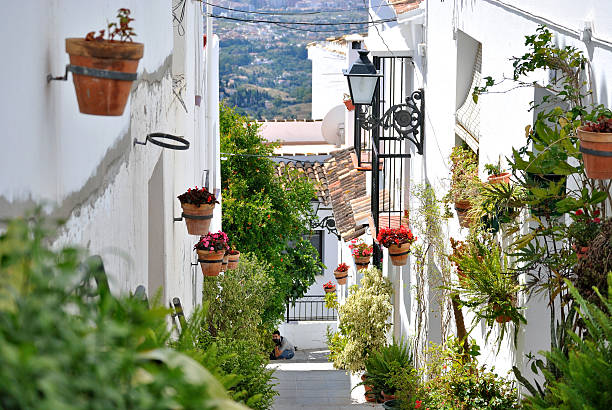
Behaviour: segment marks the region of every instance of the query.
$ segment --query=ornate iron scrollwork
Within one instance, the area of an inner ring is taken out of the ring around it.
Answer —
[[[393,105],[378,119],[369,114],[364,106],[360,106],[358,114],[359,118],[359,124],[362,129],[369,131],[377,127],[383,127],[385,130],[393,128],[399,136],[400,140],[406,139],[415,144],[418,153],[422,155],[423,151],[424,95],[423,89],[415,90],[409,97],[406,97],[406,102],[402,104]]]
[[[325,217],[317,222],[316,222],[311,225],[311,229],[323,228],[327,230],[327,232],[334,235],[340,240],[342,238],[337,230],[336,225],[334,218],[330,215]]]

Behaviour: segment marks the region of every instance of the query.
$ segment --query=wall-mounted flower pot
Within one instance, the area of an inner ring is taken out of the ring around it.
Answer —
[[[354,259],[357,271],[358,270],[367,269],[369,265],[370,261],[370,256],[362,256],[360,257],[355,257]]]
[[[511,174],[506,172],[504,172],[504,173],[496,175],[492,175],[487,178],[489,183],[494,184],[505,183],[509,183],[510,181]]]
[[[581,152],[586,174],[589,178],[598,179],[612,179],[612,133],[598,132],[593,132],[585,131],[582,127],[578,127],[578,136],[580,140],[580,150]]]
[[[328,287],[324,288],[325,293],[332,293],[336,291],[336,286],[332,286],[334,287]]]
[[[355,107],[351,99],[348,99],[343,101],[348,111],[352,111],[356,108]]]
[[[389,254],[391,261],[394,266],[403,266],[407,264],[408,258],[410,251],[410,246],[409,242],[404,244],[394,245],[389,246]]]
[[[209,233],[209,229],[213,215],[215,204],[203,204],[198,206],[191,204],[186,203],[182,204],[183,214],[187,228],[188,233],[192,235],[205,235]]]
[[[204,251],[198,249],[197,252],[199,261],[201,266],[202,272],[205,276],[217,276],[221,270],[225,252],[224,250],[216,251]]]
[[[343,271],[343,272],[336,270],[334,272],[335,279],[339,285],[343,285],[347,283],[348,273],[348,271]]]
[[[227,270],[228,268],[228,270],[235,269],[238,267],[240,255],[240,252],[236,251],[238,253],[234,254],[229,254]]]
[[[471,208],[471,205],[469,201],[455,201],[454,207],[458,217],[459,223],[461,227],[466,228],[470,226],[471,221],[468,217],[468,212]]]
[[[221,272],[225,272],[227,270],[228,266],[228,264],[229,254],[226,253],[223,258],[221,269]]]
[[[70,64],[82,71],[88,69],[95,69],[88,74],[78,74],[73,70],[73,80],[80,112],[85,114],[109,116],[118,116],[122,115],[130,93],[132,84],[131,80],[116,79],[120,74],[115,73],[125,73],[136,74],[139,61],[143,55],[144,47],[143,43],[111,41],[104,40],[100,41],[87,41],[82,38],[67,38],[65,41],[66,51],[69,55]]]

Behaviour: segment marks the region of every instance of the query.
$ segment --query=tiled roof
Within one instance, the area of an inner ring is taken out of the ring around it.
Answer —
[[[418,8],[420,4],[424,0],[389,0],[389,2],[394,8],[397,15],[413,10]]]
[[[337,228],[345,242],[363,235],[366,231],[366,226],[357,223],[355,212],[357,209],[353,208],[352,204],[360,205],[369,207],[369,198],[367,197],[366,182],[366,173],[357,170],[353,165],[350,154],[355,151],[351,148],[332,152],[330,158],[325,161],[325,171],[327,179],[333,212]],[[359,209],[360,213],[364,211]]]
[[[297,170],[302,173],[303,173],[314,183],[318,200],[324,205],[328,206],[331,202],[327,179],[323,164],[319,162],[292,162],[279,162],[276,166],[276,171],[278,175],[284,174],[286,175],[290,175],[292,170]]]

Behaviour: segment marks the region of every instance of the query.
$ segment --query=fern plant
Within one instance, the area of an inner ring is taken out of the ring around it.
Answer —
[[[394,394],[397,388],[394,384],[391,375],[399,371],[400,369],[413,368],[414,364],[414,360],[413,353],[408,344],[402,341],[398,342],[392,344],[384,347],[370,355],[366,360],[365,365],[366,371],[365,375],[366,379],[364,383],[373,386],[373,390],[377,392],[383,391],[387,394]]]

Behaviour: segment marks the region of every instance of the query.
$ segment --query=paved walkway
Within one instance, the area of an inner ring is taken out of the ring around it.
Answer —
[[[275,376],[276,389],[279,393],[272,410],[313,409],[332,409],[336,410],[345,409],[355,410],[360,409],[382,409],[382,405],[352,403],[350,396],[350,379],[348,374],[341,370],[335,370],[325,356],[330,352],[326,350],[298,350],[293,359],[285,361],[274,361],[268,366],[276,369]]]

